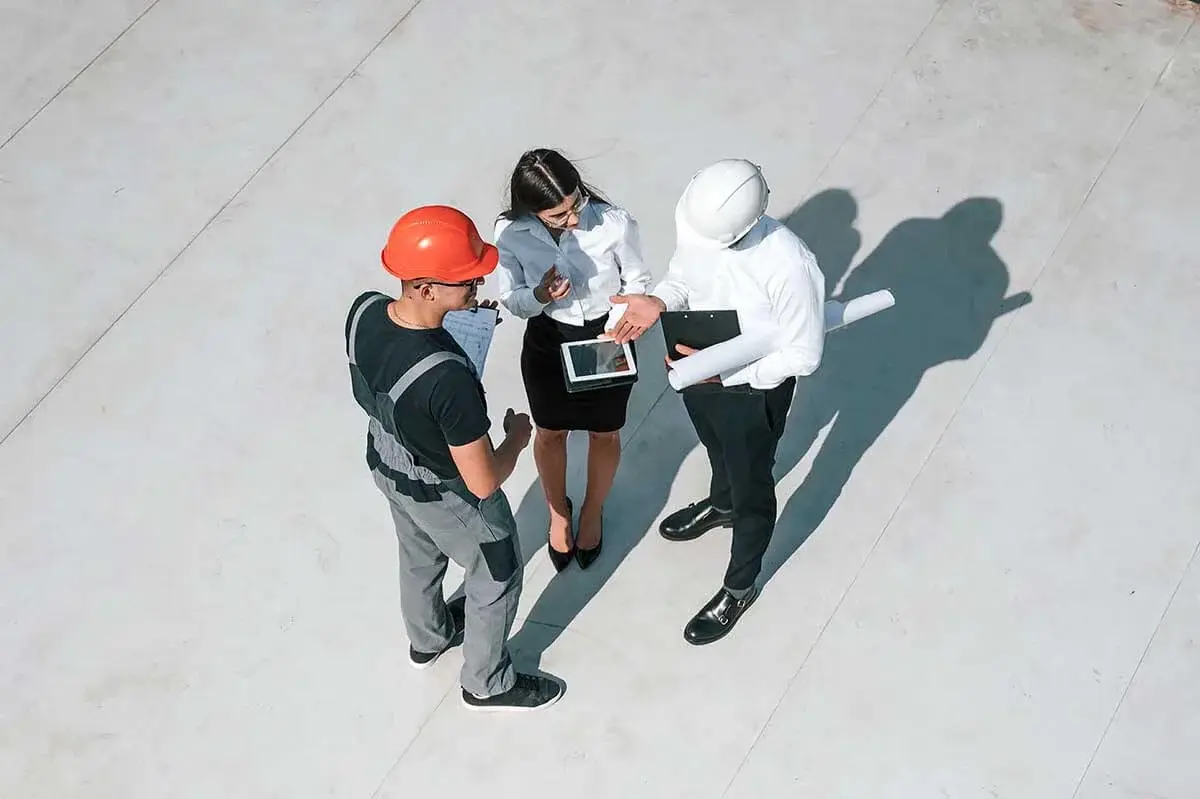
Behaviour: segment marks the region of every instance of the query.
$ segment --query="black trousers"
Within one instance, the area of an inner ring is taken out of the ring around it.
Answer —
[[[731,554],[724,582],[725,587],[734,590],[750,589],[757,578],[774,530],[777,508],[773,471],[777,447],[783,433],[796,383],[793,377],[776,388],[765,391],[752,389],[747,386],[724,387],[717,384],[703,384],[683,390],[683,400],[701,442],[707,451],[712,472],[709,500],[715,508],[732,511],[733,527]]]

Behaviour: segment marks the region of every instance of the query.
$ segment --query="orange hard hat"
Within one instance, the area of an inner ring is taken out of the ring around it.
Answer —
[[[473,222],[462,212],[449,206],[432,205],[415,208],[400,217],[393,227],[381,255],[384,270],[403,280],[426,278],[449,282],[463,282],[483,277],[494,270],[498,261],[498,251],[494,246],[483,242]]]

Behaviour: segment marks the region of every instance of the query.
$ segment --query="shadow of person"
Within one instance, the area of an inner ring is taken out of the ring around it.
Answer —
[[[759,582],[766,583],[826,518],[860,460],[914,394],[926,371],[942,363],[970,358],[982,346],[996,318],[1033,300],[1026,291],[1006,298],[1010,280],[1008,270],[991,243],[1002,222],[1002,204],[994,198],[971,198],[958,203],[940,218],[913,218],[898,224],[846,279],[839,298],[847,300],[886,288],[895,295],[895,306],[828,335],[821,369],[800,383],[777,459],[776,478],[792,470],[825,427],[833,422],[807,476],[783,507]],[[842,233],[832,229],[833,243],[825,244],[823,231],[814,227],[805,238],[816,253],[836,246]]]
[[[827,299],[833,296],[840,281],[844,278],[861,244],[861,235],[855,227],[858,214],[857,202],[851,193],[844,189],[826,189],[810,198],[780,221],[805,242],[815,256],[825,279]]]

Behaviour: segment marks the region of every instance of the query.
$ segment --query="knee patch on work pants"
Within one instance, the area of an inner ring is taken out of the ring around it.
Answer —
[[[477,502],[476,507],[471,507],[464,502],[454,503],[461,506],[456,509],[466,528],[472,531],[489,573],[494,581],[503,583],[511,580],[521,567],[517,543],[516,524],[506,497],[502,490],[498,489],[490,496]],[[448,495],[453,495],[466,490],[464,486]]]
[[[479,547],[490,574],[495,582],[506,582],[516,573],[519,563],[514,540],[512,536],[508,536],[500,540],[481,543]]]

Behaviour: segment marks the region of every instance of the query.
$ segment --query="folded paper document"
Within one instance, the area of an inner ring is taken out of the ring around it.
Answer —
[[[773,327],[759,324],[732,338],[701,350],[693,355],[674,361],[668,372],[668,382],[677,391],[722,373],[740,368],[765,356],[775,349],[776,332]],[[826,334],[893,306],[896,301],[889,290],[881,290],[846,302],[828,301],[823,308]]]

